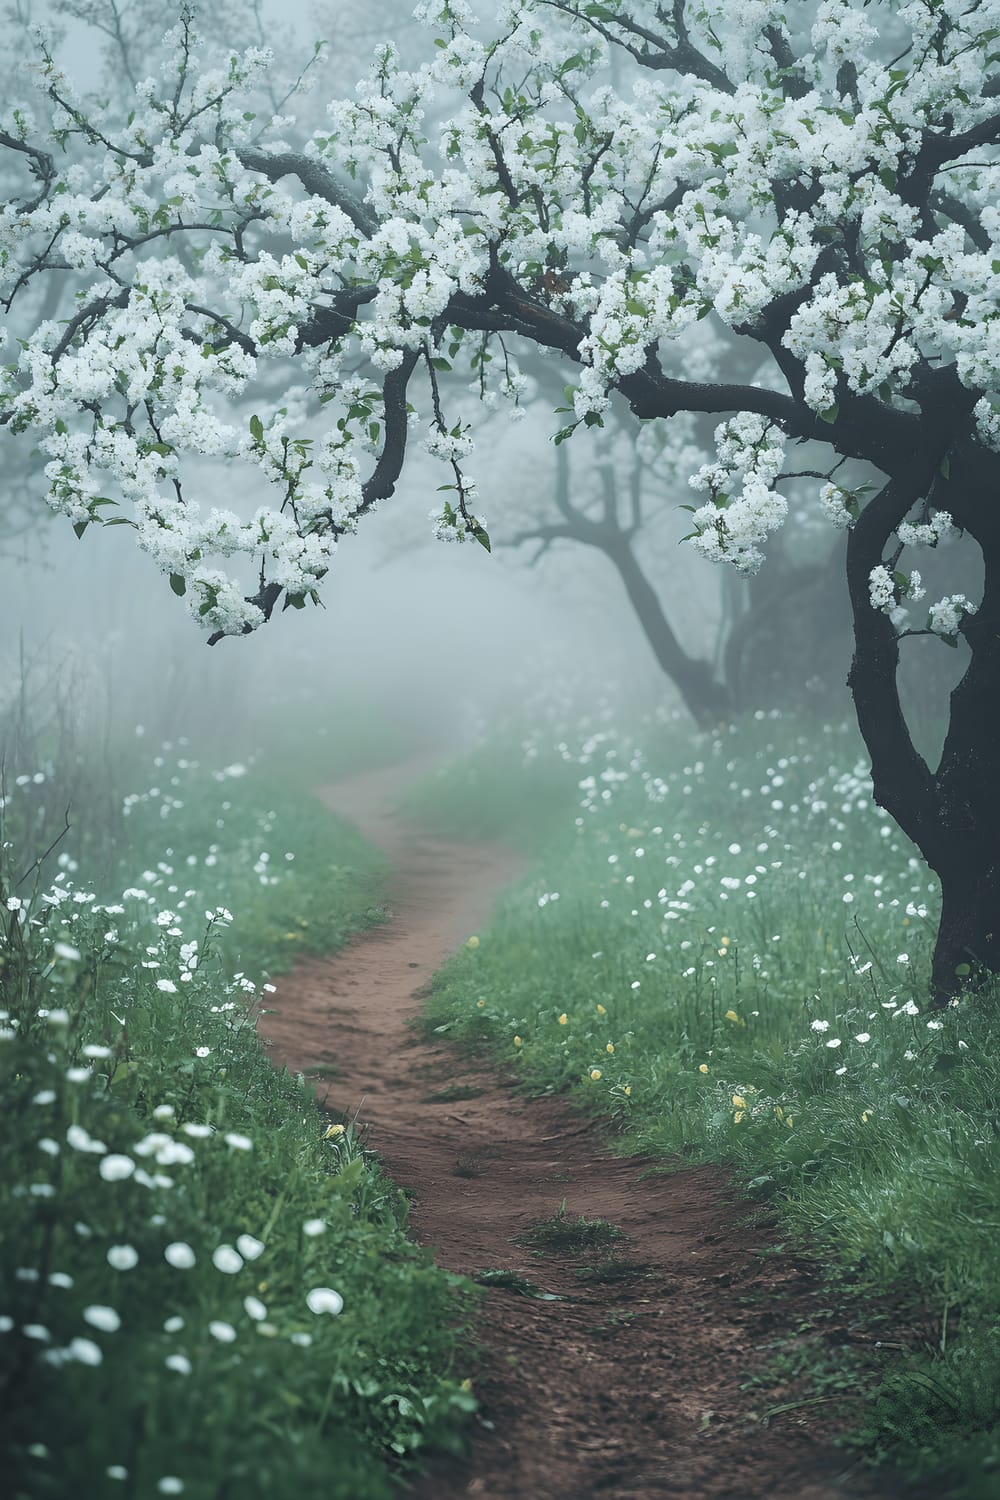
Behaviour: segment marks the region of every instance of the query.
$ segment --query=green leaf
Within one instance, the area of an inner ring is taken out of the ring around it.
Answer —
[[[90,522],[85,520],[74,523],[73,530],[78,538],[82,538]]]
[[[480,526],[472,527],[472,534],[476,540],[489,554],[491,551],[491,545],[489,536],[485,529]]]
[[[182,575],[175,573],[171,573],[169,580],[171,589],[176,596],[183,597],[186,592],[186,580]]]
[[[251,435],[255,441],[259,443],[263,441],[264,433],[263,425],[259,416],[253,415],[250,419],[250,429]]]
[[[971,966],[967,963],[963,963],[955,966],[955,975],[961,977],[967,977],[971,972]]]
[[[360,1186],[365,1170],[364,1160],[360,1157],[356,1157],[343,1168],[332,1180],[332,1184],[335,1189],[345,1195],[353,1195],[354,1191]]]

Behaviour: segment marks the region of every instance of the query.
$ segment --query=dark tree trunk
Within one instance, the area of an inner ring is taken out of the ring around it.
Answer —
[[[936,482],[937,462],[928,474],[926,457],[915,455],[911,471],[890,481],[863,513],[848,539],[848,577],[855,628],[855,653],[849,679],[863,736],[872,758],[873,795],[915,843],[941,881],[942,909],[932,968],[933,1003],[942,1006],[977,980],[1000,973],[1000,520],[995,497],[1000,490],[1000,462],[969,443],[951,449],[949,481],[938,504],[975,538],[983,553],[985,572],[983,599],[977,612],[961,625],[971,651],[970,666],[952,694],[948,731],[938,769],[933,773],[915,749],[901,710],[896,681],[900,645],[890,621],[870,606],[868,584],[871,569],[880,564],[890,537],[915,500]]]
[[[991,852],[981,847],[972,852],[969,858],[956,840],[954,861],[937,870],[941,880],[942,908],[932,967],[932,984],[935,1003],[944,1005],[972,981],[1000,972],[1000,850],[994,845]]]

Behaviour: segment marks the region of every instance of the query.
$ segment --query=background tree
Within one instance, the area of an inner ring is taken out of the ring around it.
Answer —
[[[427,63],[405,71],[388,44],[352,99],[330,104],[326,122],[301,151],[248,107],[270,65],[262,48],[231,53],[206,68],[186,10],[168,41],[168,72],[140,80],[130,113],[82,105],[44,44],[36,75],[47,120],[8,110],[0,143],[19,165],[22,183],[0,218],[0,277],[7,310],[55,280],[67,285],[77,308],[69,319],[41,318],[3,375],[1,420],[47,453],[48,501],[79,529],[126,523],[214,639],[257,629],[277,608],[316,599],[340,537],[394,491],[412,429],[446,466],[449,490],[434,523],[442,538],[489,543],[463,463],[473,444],[467,420],[447,413],[449,390],[470,380],[484,398],[521,400],[517,350],[526,343],[576,372],[567,436],[600,425],[616,390],[640,421],[668,424],[685,412],[718,419],[715,457],[690,478],[706,500],[692,515],[692,546],[749,574],[787,515],[785,445],[810,443],[820,505],[847,533],[847,578],[856,638],[850,684],[872,763],[875,792],[942,878],[943,908],[934,974],[942,998],[973,969],[1000,970],[1000,737],[994,730],[1000,678],[1000,360],[995,285],[999,229],[998,0],[778,3],[510,0],[486,36],[459,0],[435,0],[418,8],[431,29]],[[897,679],[900,639],[928,632],[970,649],[936,770],[917,753],[901,707]],[[953,593],[910,617],[923,585],[901,555],[958,531],[975,541],[986,567],[981,600]],[[185,485],[205,457],[241,464],[277,498],[250,516],[195,505]],[[767,373],[752,383],[732,379],[725,351],[752,340]],[[256,381],[268,365],[286,384],[277,410]],[[692,379],[686,367],[707,339],[715,373]]]
[[[688,506],[680,506],[688,474],[706,456],[696,445],[678,443],[672,449],[635,441],[634,428],[605,415],[606,441],[598,461],[585,463],[569,442],[555,447],[553,471],[533,464],[531,480],[505,508],[502,529],[493,533],[502,545],[522,550],[532,568],[571,545],[588,548],[607,560],[618,576],[630,608],[661,671],[674,686],[694,722],[703,730],[727,721],[748,708],[803,705],[811,696],[826,703],[842,687],[849,651],[849,617],[829,555],[833,548],[825,527],[814,529],[798,557],[780,533],[764,570],[743,579],[727,570],[715,597],[706,598],[705,577],[677,550]]]

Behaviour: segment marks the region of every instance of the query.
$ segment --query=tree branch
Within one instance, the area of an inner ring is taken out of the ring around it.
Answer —
[[[581,15],[577,7],[566,0],[541,0],[546,5],[587,24],[607,41],[622,48],[643,66],[655,70],[671,70],[696,76],[727,95],[735,93],[734,86],[723,71],[713,63],[690,42],[685,16],[685,0],[673,0],[673,20],[677,41],[672,43],[627,15],[615,14],[614,24],[637,41],[630,42],[612,32],[600,17]]]
[[[271,153],[248,147],[238,151],[238,159],[248,170],[257,172],[275,183],[288,174],[297,177],[306,191],[341,209],[366,238],[375,234],[379,226],[378,218],[351,189],[337,179],[323,164],[304,154],[295,152]]]

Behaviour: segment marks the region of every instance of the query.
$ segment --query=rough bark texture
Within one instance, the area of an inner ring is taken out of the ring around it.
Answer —
[[[994,505],[1000,486],[1000,464],[969,445],[952,453],[948,486],[938,485],[939,468],[925,450],[868,505],[848,539],[848,577],[855,627],[855,653],[849,679],[860,727],[871,756],[875,799],[912,839],[942,882],[942,911],[931,973],[934,1002],[942,1006],[976,979],[1000,973],[1000,528]],[[916,498],[936,488],[945,490],[937,500],[978,541],[987,567],[983,597],[977,613],[966,618],[961,627],[972,652],[969,667],[952,695],[948,731],[938,768],[933,773],[915,748],[901,708],[897,685],[899,642],[891,622],[871,606],[868,590],[870,570],[881,563],[891,535]]]

